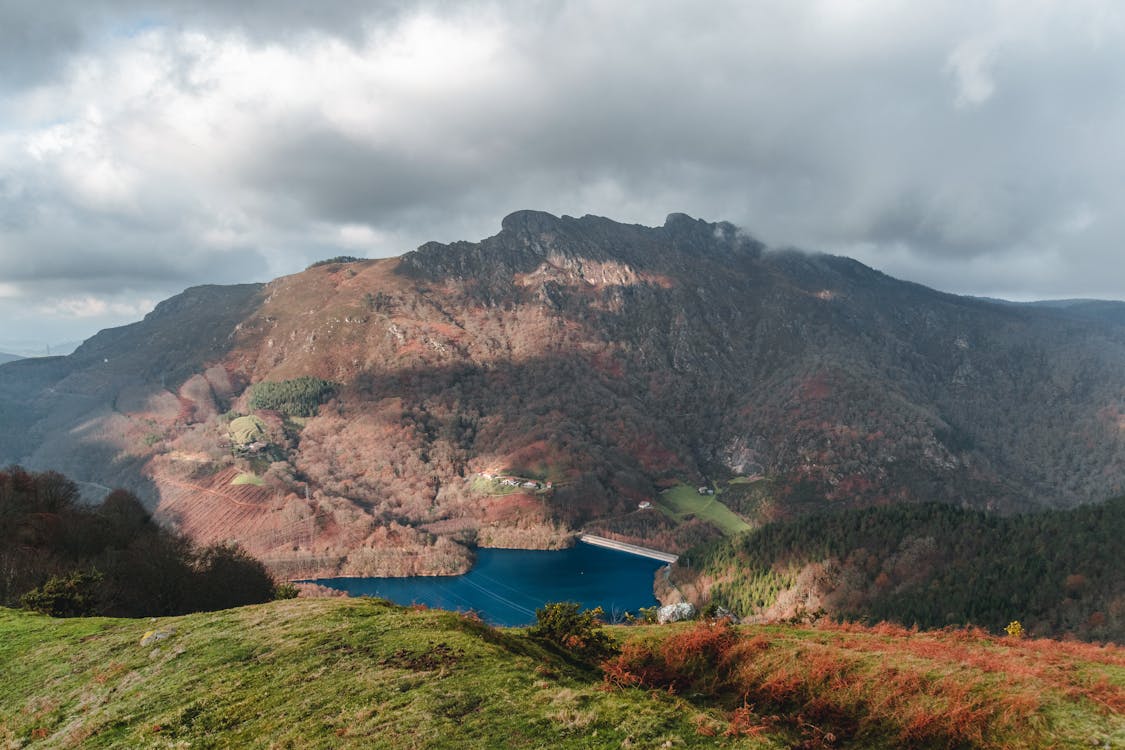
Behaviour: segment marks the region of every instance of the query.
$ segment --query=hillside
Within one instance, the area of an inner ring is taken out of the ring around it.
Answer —
[[[732,747],[759,748],[899,747],[1066,748],[1119,746],[1125,739],[1125,660],[1119,650],[1058,642],[997,639],[969,631],[918,634],[889,628],[817,630],[782,626],[729,628],[719,625],[611,628],[612,635],[628,644],[606,676],[515,631],[494,630],[469,617],[445,612],[401,609],[376,600],[296,600],[161,620],[52,619],[0,609],[0,743],[28,748],[190,747]],[[690,655],[713,660],[703,683]],[[641,672],[637,659],[648,654],[650,669]]]
[[[0,352],[0,364],[4,363],[19,360],[24,358],[18,355],[17,355]]]
[[[1125,524],[1125,496],[1098,505],[1003,517],[934,504],[873,508],[776,523],[690,552],[676,563],[671,580],[701,606],[709,603],[727,608],[744,617],[772,620],[831,617],[873,622],[887,620],[929,628],[971,624],[999,632],[1015,618],[1033,635],[1125,642],[1125,573],[1121,566]]]
[[[263,286],[197,287],[163,303],[140,323],[99,333],[70,356],[8,363],[0,368],[0,461],[59,470],[91,486],[125,486],[143,498],[160,517],[207,543],[236,537],[280,573],[293,575],[439,573],[466,569],[472,545],[548,547],[566,544],[573,530],[592,524],[603,534],[680,551],[739,526],[834,509],[930,500],[1005,512],[1096,502],[1120,492],[1125,484],[1125,329],[1112,316],[956,297],[888,277],[847,258],[770,250],[727,223],[708,223],[675,213],[655,228],[524,211],[505,217],[499,234],[476,243],[428,244],[397,259],[326,262]],[[639,502],[657,500],[661,489],[759,477],[768,481],[725,522],[664,505],[638,513]],[[255,389],[291,390],[296,382],[320,383],[295,412],[261,407]],[[261,423],[259,439],[240,444],[231,422],[252,412]]]

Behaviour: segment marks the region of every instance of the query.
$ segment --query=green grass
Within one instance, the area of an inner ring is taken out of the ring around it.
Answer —
[[[638,691],[603,691],[597,674],[540,647],[518,631],[499,631],[451,612],[407,610],[371,599],[297,600],[159,620],[85,619],[59,620],[0,608],[0,747],[67,748],[141,747],[324,748],[349,747],[402,748],[585,747],[658,747],[669,740],[677,747],[712,747],[711,738],[695,734],[694,718],[701,713],[676,696]],[[174,635],[156,645],[139,645],[146,631],[174,628]],[[731,747],[781,747],[771,741],[745,741]]]
[[[264,486],[264,480],[255,474],[243,472],[234,477],[231,481],[231,485],[243,485]]]
[[[681,484],[660,493],[657,497],[657,506],[667,515],[677,521],[682,521],[690,515],[712,523],[729,536],[752,528],[749,524],[728,508],[718,499],[719,495],[700,495],[696,488]]]
[[[445,748],[792,747],[827,730],[853,734],[839,744],[807,746],[900,748],[911,716],[920,727],[950,725],[953,737],[979,738],[949,746],[1003,748],[1120,746],[1125,740],[1125,717],[1119,708],[1125,696],[1125,658],[1119,650],[1047,641],[1014,641],[963,632],[918,634],[898,629],[816,629],[777,625],[739,627],[741,644],[719,662],[694,660],[690,655],[701,643],[696,624],[608,629],[615,638],[637,644],[682,643],[666,651],[728,675],[716,693],[697,686],[680,694],[650,687],[606,687],[596,671],[532,641],[520,630],[498,630],[456,613],[401,608],[373,599],[296,599],[230,610],[149,621],[101,618],[62,620],[0,608],[0,747],[61,748]],[[724,737],[748,695],[756,736]],[[140,645],[148,631],[171,633],[157,644]],[[945,710],[964,711],[965,733],[951,720]]]
[[[753,484],[763,480],[763,477],[759,476],[752,477],[746,476],[736,476],[728,481],[728,485]]]

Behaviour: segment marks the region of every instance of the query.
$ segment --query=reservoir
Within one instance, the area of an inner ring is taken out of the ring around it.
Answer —
[[[423,604],[432,608],[477,612],[485,621],[497,626],[523,626],[535,623],[535,610],[548,602],[574,601],[586,608],[602,607],[607,621],[619,620],[626,611],[636,614],[638,608],[655,606],[657,602],[653,594],[654,575],[664,562],[580,542],[569,549],[558,551],[479,549],[474,567],[468,573],[457,576],[390,578],[344,578],[316,579],[314,583],[344,591],[352,596],[372,596],[388,599],[402,605]]]

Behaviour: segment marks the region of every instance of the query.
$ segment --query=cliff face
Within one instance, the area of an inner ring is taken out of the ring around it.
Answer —
[[[845,258],[768,250],[727,223],[712,224],[676,214],[656,228],[525,211],[506,217],[500,233],[478,243],[428,244],[397,259],[325,264],[263,286],[189,289],[134,326],[102,332],[69,357],[0,367],[0,415],[19,428],[0,438],[2,459],[63,470],[90,483],[131,485],[195,535],[239,538],[280,566],[357,570],[362,564],[435,572],[466,564],[455,542],[557,545],[570,529],[594,521],[605,531],[680,546],[713,533],[702,520],[676,524],[656,513],[637,516],[637,502],[655,497],[660,484],[761,476],[764,480],[723,498],[745,517],[767,519],[835,507],[933,499],[999,510],[1096,502],[1120,490],[1125,473],[1125,331],[1113,308],[1024,306],[957,297],[899,281]],[[309,375],[337,383],[336,395],[307,420],[263,412],[270,431],[267,451],[234,457],[224,413],[250,411],[248,385]],[[480,475],[517,476],[540,486],[512,488]],[[196,487],[213,503],[173,501]],[[252,475],[229,491],[216,475]],[[396,557],[357,552],[400,548]]]

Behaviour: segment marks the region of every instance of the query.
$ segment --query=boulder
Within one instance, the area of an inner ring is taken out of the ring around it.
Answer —
[[[146,632],[141,639],[140,646],[146,646],[154,644],[167,639],[174,635],[176,631],[175,627],[171,627],[165,630],[151,630]]]
[[[689,620],[695,617],[696,613],[696,609],[691,603],[685,602],[667,605],[660,608],[657,613],[657,622],[661,624]]]

